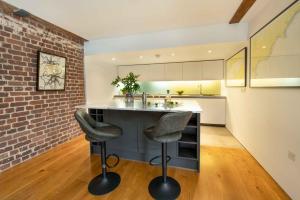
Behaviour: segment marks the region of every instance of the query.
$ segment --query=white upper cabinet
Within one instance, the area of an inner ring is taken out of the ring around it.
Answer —
[[[213,61],[202,61],[188,62],[176,63],[154,64],[141,65],[121,66],[118,67],[118,76],[125,77],[129,72],[133,72],[135,74],[140,75],[139,80],[142,81],[166,81],[189,80],[223,80],[223,60],[217,60]]]
[[[202,80],[202,62],[184,62],[182,68],[182,79],[185,80]]]
[[[151,65],[146,65],[142,66],[143,70],[142,76],[138,79],[141,81],[163,81],[164,79],[164,65],[166,64],[149,64]]]
[[[166,63],[164,67],[165,67],[164,74],[164,80],[169,81],[175,81],[182,80],[182,67],[183,63]]]
[[[214,61],[203,61],[202,64],[202,79],[200,80],[222,80],[224,78],[223,65],[223,60],[216,60]]]
[[[132,72],[137,75],[140,75],[138,79],[141,81],[160,81],[164,80],[164,64],[151,64],[147,65],[139,65],[123,66],[119,66],[118,69],[118,74],[120,77],[124,77],[130,73],[131,72]]]

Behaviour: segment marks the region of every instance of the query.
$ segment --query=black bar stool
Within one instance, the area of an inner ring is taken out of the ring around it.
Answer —
[[[179,195],[181,191],[180,184],[174,179],[168,176],[167,175],[167,158],[169,161],[167,154],[167,143],[178,141],[182,135],[181,133],[185,128],[188,122],[192,115],[192,112],[179,112],[175,113],[169,113],[162,116],[159,121],[157,125],[151,127],[144,130],[144,134],[151,140],[162,143],[162,176],[157,177],[153,179],[150,183],[148,187],[149,192],[153,198],[158,199],[168,200],[172,200],[176,199]]]
[[[108,124],[100,122],[97,122],[86,113],[84,109],[80,109],[75,112],[75,117],[79,124],[82,130],[86,134],[85,138],[89,141],[101,146],[101,157],[102,173],[91,180],[88,187],[89,192],[94,195],[102,195],[110,192],[116,188],[119,184],[121,179],[117,173],[111,172],[107,172],[106,163],[106,141],[112,139],[119,137],[122,133],[122,130],[118,127]]]

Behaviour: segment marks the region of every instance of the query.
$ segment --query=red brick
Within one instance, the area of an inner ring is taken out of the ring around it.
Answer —
[[[10,103],[10,105],[11,107],[24,106],[28,105],[28,102],[24,102],[26,101],[22,102],[16,102]]]
[[[7,153],[8,157],[0,161],[0,172],[3,170],[15,165],[58,145],[81,133],[79,127],[74,121],[73,113],[76,105],[84,103],[83,59],[84,55],[83,48],[83,39],[75,36],[61,29],[56,29],[52,31],[56,38],[51,37],[47,38],[40,34],[37,28],[47,30],[54,25],[41,21],[37,21],[30,17],[21,20],[17,18],[22,29],[22,32],[16,32],[10,27],[0,25],[0,40],[1,44],[0,51],[1,55],[0,62],[0,73],[3,77],[0,83],[0,153]],[[37,71],[37,52],[41,47],[42,42],[44,45],[43,51],[67,57],[67,79],[65,91],[36,91]],[[10,24],[10,17],[8,18],[3,18],[5,24]]]

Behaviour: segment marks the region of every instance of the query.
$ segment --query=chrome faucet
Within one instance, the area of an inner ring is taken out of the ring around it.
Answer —
[[[143,91],[142,97],[142,101],[143,105],[146,105],[147,103],[147,94],[144,92]]]

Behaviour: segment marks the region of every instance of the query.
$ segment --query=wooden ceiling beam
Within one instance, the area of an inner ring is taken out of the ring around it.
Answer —
[[[245,16],[248,11],[252,6],[255,2],[257,0],[243,0],[239,7],[232,18],[231,19],[229,23],[230,24],[239,23],[244,16]]]

